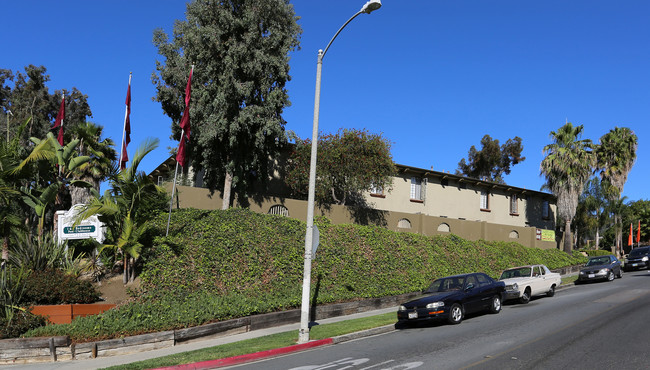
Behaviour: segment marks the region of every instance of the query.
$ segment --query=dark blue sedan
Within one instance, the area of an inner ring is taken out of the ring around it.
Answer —
[[[495,280],[483,273],[472,273],[436,279],[424,292],[425,296],[400,305],[397,315],[398,321],[404,323],[436,319],[446,320],[452,324],[459,324],[466,314],[481,311],[488,311],[492,313],[500,313],[502,306],[502,302],[505,291],[505,283]]]

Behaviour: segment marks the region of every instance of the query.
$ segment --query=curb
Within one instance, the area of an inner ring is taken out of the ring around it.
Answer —
[[[187,364],[158,368],[154,370],[173,370],[200,369],[209,369],[236,365],[271,357],[305,350],[316,347],[333,344],[333,338],[328,338],[326,339],[312,341],[302,344],[298,344],[290,346],[238,356]]]
[[[326,345],[330,345],[337,344],[369,336],[386,333],[395,330],[395,324],[391,324],[335,337],[312,341],[305,343],[243,355],[219,359],[187,364],[158,368],[153,370],[178,370],[201,369],[209,369],[237,365],[272,357],[301,351]]]

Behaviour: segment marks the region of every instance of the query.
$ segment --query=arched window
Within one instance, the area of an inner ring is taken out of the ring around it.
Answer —
[[[269,209],[268,214],[278,215],[285,216],[289,216],[289,212],[287,208],[285,206],[281,205],[274,205]]]
[[[410,221],[408,219],[404,218],[403,218],[399,220],[398,223],[397,227],[400,228],[407,229],[411,229],[412,226]]]
[[[509,238],[514,239],[518,239],[519,237],[519,233],[517,231],[513,230],[509,233]]]
[[[442,232],[450,232],[450,226],[446,223],[442,223],[438,226],[437,231]]]

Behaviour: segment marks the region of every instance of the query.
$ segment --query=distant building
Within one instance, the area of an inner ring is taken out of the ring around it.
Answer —
[[[394,231],[411,232],[426,235],[453,234],[469,240],[487,240],[512,241],[527,246],[547,249],[558,247],[555,238],[556,214],[556,197],[552,194],[445,173],[402,165],[398,165],[390,192],[375,187],[363,195],[370,208],[330,205],[325,209],[317,207],[314,214],[327,217],[335,224],[353,223],[382,226]],[[282,180],[281,173],[276,171],[267,190],[252,199],[246,207],[256,212],[281,215],[306,220],[307,201],[291,199],[289,190]],[[196,181],[177,181],[178,204],[180,208],[221,209],[222,200],[218,192],[210,196],[208,189],[202,188],[200,173]],[[149,175],[160,185],[166,185],[170,192],[175,165],[174,158],[170,158]],[[193,177],[191,172],[182,178],[188,179]]]

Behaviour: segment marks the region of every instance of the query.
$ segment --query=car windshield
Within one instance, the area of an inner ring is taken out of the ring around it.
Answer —
[[[531,267],[520,267],[522,268],[517,268],[504,271],[501,276],[500,279],[504,279],[522,277],[530,277],[532,272],[532,271]]]
[[[588,261],[586,265],[587,266],[592,266],[608,264],[610,261],[609,257],[600,257],[598,258],[593,258]]]
[[[637,249],[634,249],[629,253],[629,257],[638,257],[643,255],[648,254],[648,248],[641,248]]]
[[[464,282],[466,276],[457,276],[451,277],[438,279],[433,282],[428,288],[425,292],[426,293],[445,292],[457,290],[462,290]]]

